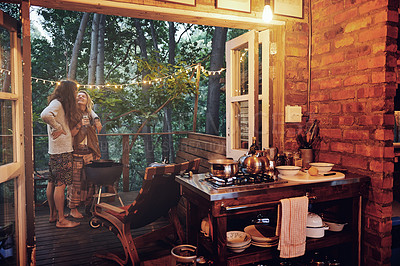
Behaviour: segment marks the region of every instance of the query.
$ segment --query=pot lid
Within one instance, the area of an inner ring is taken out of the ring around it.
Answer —
[[[307,221],[306,226],[309,227],[314,227],[312,228],[319,227],[324,227],[324,225],[321,217],[318,215],[314,213],[309,212],[307,216]]]

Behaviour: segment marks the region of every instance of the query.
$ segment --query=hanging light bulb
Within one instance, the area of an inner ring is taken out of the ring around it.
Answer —
[[[263,21],[268,23],[272,21],[273,15],[272,11],[271,6],[267,4],[267,5],[264,6],[264,8],[262,16]]]

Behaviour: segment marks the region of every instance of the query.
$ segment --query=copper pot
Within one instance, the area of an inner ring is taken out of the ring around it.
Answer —
[[[216,177],[228,179],[227,178],[233,177],[237,174],[238,170],[238,162],[235,161],[231,159],[214,159],[216,160],[211,160],[209,161],[211,168],[211,174]]]
[[[243,165],[242,171],[246,174],[252,174],[254,175],[259,174],[264,172],[267,168],[266,164],[268,164],[265,158],[259,154],[255,155],[253,155],[248,157],[244,160]]]

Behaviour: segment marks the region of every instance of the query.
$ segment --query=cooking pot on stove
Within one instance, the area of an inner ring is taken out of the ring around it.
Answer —
[[[91,163],[92,167],[110,167],[114,165],[114,161],[112,160],[101,159],[97,160],[93,160]]]
[[[268,164],[265,157],[261,156],[260,157],[260,153],[246,157],[243,163],[242,170],[245,174],[250,174],[254,175],[262,173],[268,166]]]
[[[231,159],[215,159],[209,161],[211,170],[210,170],[212,175],[216,177],[223,178],[227,179],[228,178],[234,177],[237,173],[239,169],[238,164],[239,163]]]

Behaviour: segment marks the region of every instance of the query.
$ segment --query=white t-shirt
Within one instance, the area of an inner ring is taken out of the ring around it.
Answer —
[[[54,98],[50,103],[41,113],[41,117],[43,121],[47,123],[48,140],[48,154],[59,154],[71,152],[73,151],[73,142],[71,133],[66,119],[64,110],[62,106],[61,102]],[[51,132],[59,129],[63,129],[66,134],[61,134],[57,139],[53,139]]]

